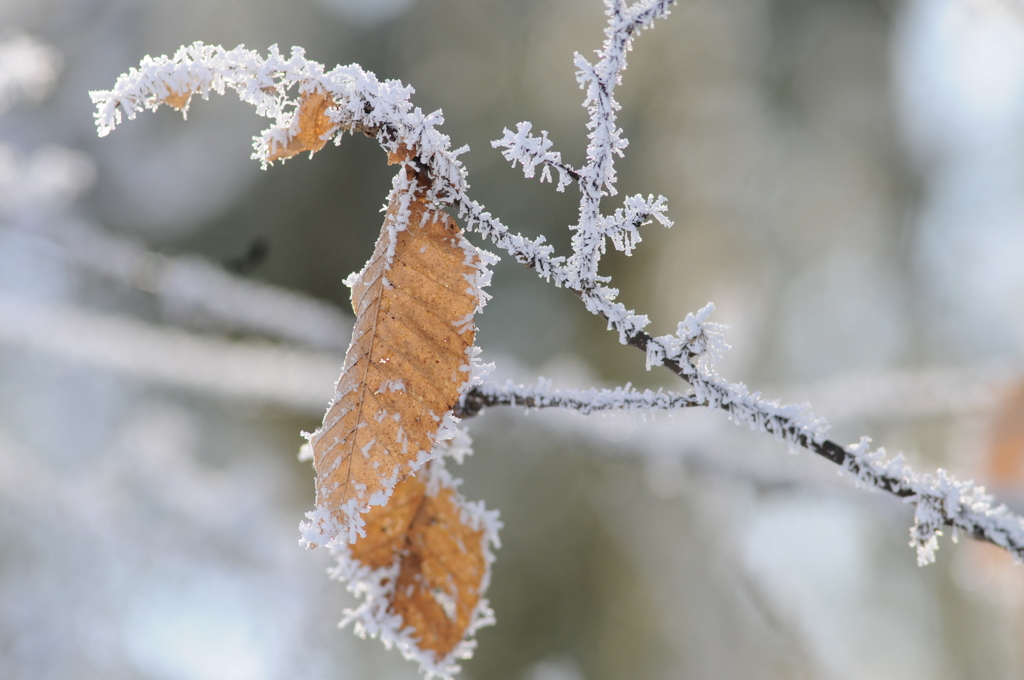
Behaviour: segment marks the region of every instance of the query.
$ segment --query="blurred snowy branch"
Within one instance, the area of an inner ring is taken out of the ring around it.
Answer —
[[[193,334],[171,327],[158,327],[125,317],[99,313],[63,305],[44,305],[4,294],[0,298],[0,344],[47,354],[64,360],[104,368],[142,380],[250,402],[274,404],[302,412],[320,413],[332,392],[332,386],[342,360],[340,356],[280,348],[268,343],[240,342]]]
[[[18,101],[25,99],[37,102],[44,98],[56,78],[61,66],[61,55],[57,50],[26,35],[15,35],[0,42],[0,114],[5,112]]]
[[[166,256],[149,250],[133,240],[112,235],[79,221],[52,221],[35,227],[31,231],[58,248],[61,257],[83,269],[123,285],[140,289],[156,296],[167,312],[176,318],[198,316],[199,320],[222,330],[254,333],[319,349],[341,351],[347,346],[353,319],[333,305],[305,295],[230,273],[202,258],[194,256]]]
[[[0,144],[0,226],[16,231],[19,235],[42,239],[64,260],[84,270],[120,284],[152,293],[173,318],[189,317],[222,330],[255,333],[324,350],[343,350],[347,345],[353,319],[334,306],[311,297],[233,274],[197,256],[166,256],[151,251],[133,239],[113,235],[65,214],[76,197],[92,185],[96,173],[91,159],[82,153],[56,146],[43,147],[25,158],[9,147]]]
[[[90,188],[95,180],[95,168],[91,159],[83,153],[55,145],[43,146],[26,156],[11,146],[0,143],[0,216],[8,223],[33,223],[45,221],[66,210],[76,198]]]
[[[786,400],[805,399],[811,403],[833,423],[866,421],[888,422],[948,416],[955,417],[988,412],[997,405],[1001,396],[1024,371],[1019,365],[993,364],[961,368],[943,368],[935,367],[916,370],[894,370],[835,377],[829,380],[787,387],[780,390]]]

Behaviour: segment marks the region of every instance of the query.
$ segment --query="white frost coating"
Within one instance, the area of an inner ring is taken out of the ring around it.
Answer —
[[[611,237],[616,248],[629,253],[640,239],[638,228],[652,217],[665,226],[672,226],[665,216],[665,198],[644,198],[638,195],[627,199],[624,207],[608,218],[601,213],[600,202],[604,196],[616,194],[614,156],[622,156],[627,142],[616,122],[616,113],[620,107],[614,98],[614,89],[621,79],[633,38],[656,20],[667,15],[674,0],[641,0],[628,7],[623,0],[605,0],[606,14],[609,18],[605,31],[605,41],[594,65],[576,53],[577,80],[586,93],[584,106],[589,112],[587,164],[577,171],[562,162],[559,153],[551,150],[552,144],[544,132],[540,138],[532,136],[532,123],[521,122],[515,134],[506,129],[503,138],[492,142],[512,164],[521,163],[527,176],[532,177],[537,164],[559,171],[558,189],[563,190],[569,176],[575,179],[581,191],[579,222],[571,227],[575,232],[572,242],[573,254],[566,263],[560,258],[550,258],[551,251],[542,238],[532,242],[511,234],[477,204],[468,202],[459,207],[476,229],[516,256],[519,261],[536,267],[541,276],[580,293],[590,312],[604,316],[611,327],[619,330],[621,342],[643,329],[648,320],[613,302],[619,291],[600,285],[608,280],[598,275],[598,262],[605,249],[605,239]]]
[[[534,178],[536,165],[542,165],[541,182],[552,182],[550,171],[553,167],[559,174],[556,190],[560,192],[573,181],[573,176],[578,176],[577,172],[562,161],[560,152],[550,151],[553,144],[547,137],[547,131],[542,131],[540,139],[532,135],[532,122],[519,122],[515,134],[506,128],[502,139],[491,141],[492,148],[503,148],[502,155],[515,167],[517,163],[521,164],[525,177]]]
[[[651,195],[646,198],[639,194],[625,199],[625,207],[617,209],[612,216],[599,216],[597,222],[598,232],[611,239],[615,248],[628,256],[641,240],[639,227],[649,223],[652,218],[665,227],[670,227],[674,224],[666,215],[667,208],[665,196],[660,196],[656,199]],[[605,253],[603,240],[599,247],[601,254]]]
[[[364,269],[356,272],[351,272],[342,282],[350,289],[354,287],[361,277],[365,269],[365,264]]]
[[[940,468],[934,475],[917,473],[904,463],[902,453],[888,460],[884,448],[870,451],[870,439],[865,437],[857,444],[849,446],[846,450],[848,457],[843,469],[853,474],[857,485],[872,488],[882,487],[886,479],[900,480],[892,491],[904,496],[904,502],[915,504],[915,522],[910,531],[910,545],[917,549],[918,563],[921,567],[934,561],[943,526],[952,526],[954,539],[960,530],[970,535],[981,536],[1011,552],[1018,563],[1024,560],[1024,520],[1010,511],[1005,504],[995,504],[993,497],[982,486],[976,485],[971,480],[961,481],[945,470]]]
[[[460,465],[464,462],[465,458],[473,454],[472,441],[468,433],[465,428],[458,428],[452,438],[444,442],[440,442],[436,448],[436,452],[439,459],[450,458]]]
[[[614,156],[622,156],[627,142],[616,122],[616,112],[621,108],[614,98],[614,90],[626,65],[626,54],[631,48],[633,38],[657,19],[668,15],[672,0],[642,0],[628,7],[624,0],[605,0],[608,23],[605,29],[605,40],[596,63],[592,65],[579,53],[574,54],[577,81],[586,94],[584,105],[590,115],[586,166],[581,169],[579,185],[582,193],[579,221],[573,228],[576,232],[573,238],[573,255],[569,262],[570,271],[578,278],[580,288],[588,289],[599,283],[597,269],[605,238],[600,225],[601,217],[600,202],[603,196],[616,194]]]
[[[458,426],[460,422],[459,418],[448,411],[440,421],[440,423],[435,440],[438,444],[452,439],[460,432]],[[435,444],[435,453],[438,447]],[[432,453],[431,460],[435,454]]]
[[[508,405],[534,409],[549,408],[568,408],[585,415],[593,413],[609,411],[646,412],[666,411],[673,412],[685,407],[702,406],[693,395],[661,390],[640,392],[632,388],[630,384],[612,389],[576,389],[560,390],[552,389],[552,381],[539,377],[536,387],[524,386],[508,381],[503,385],[484,382],[474,390],[474,394],[481,395],[494,405]]]
[[[649,340],[646,349],[646,366],[649,371],[654,366],[659,366],[668,360],[684,365],[684,371],[694,358],[698,359],[697,363],[708,368],[715,362],[719,360],[724,352],[730,348],[724,341],[725,326],[706,321],[715,308],[714,304],[709,302],[695,314],[688,314],[684,320],[678,324],[676,334],[654,337]],[[698,370],[693,366],[689,366],[693,371]]]
[[[398,392],[402,392],[406,391],[406,386],[403,380],[397,379],[392,380],[383,380],[378,388],[377,393]],[[401,416],[397,412],[394,416]]]
[[[314,549],[322,545],[328,544],[333,538],[343,534],[342,528],[327,509],[322,507],[317,507],[305,514],[308,521],[301,522],[299,526],[300,532],[300,546],[310,549]],[[345,534],[346,539],[358,537],[364,523],[352,535]],[[348,505],[353,506],[358,502],[353,498]],[[355,520],[362,522],[361,517],[356,513]]]
[[[474,265],[473,273],[464,275],[470,287],[466,292],[476,298],[478,302],[473,313],[480,313],[491,297],[485,289],[490,286],[492,275],[491,267],[501,260],[498,256],[486,250],[477,248],[464,238],[459,238],[458,243],[464,252],[464,264]]]
[[[400,480],[400,471],[396,466],[388,480],[382,480],[384,488],[371,494],[367,500],[362,488],[357,498],[350,498],[339,510],[343,521],[338,521],[328,508],[319,505],[305,515],[308,521],[300,522],[300,546],[312,549],[336,540],[351,544],[365,535],[365,521],[362,516],[370,507],[385,505],[391,496],[395,487]],[[432,453],[420,451],[416,460],[409,465],[413,473],[434,457]]]
[[[393,213],[389,211],[384,227],[389,237],[387,250],[385,256],[384,270],[389,271],[393,263],[398,240],[398,234],[408,228],[411,214],[411,205],[417,188],[415,180],[409,177],[405,169],[414,169],[412,164],[405,159],[401,164],[402,171],[397,172],[393,178],[392,184],[393,188],[388,200],[389,205],[394,204],[397,208]],[[387,287],[386,279],[384,279],[385,285]],[[424,218],[428,217],[425,212]]]
[[[449,620],[454,620],[456,616],[456,600],[446,592],[440,589],[435,588],[430,594],[435,601],[442,609]]]
[[[488,376],[495,370],[495,362],[484,363],[479,357],[482,352],[481,348],[474,346],[467,349],[467,354],[470,358],[471,373],[470,378],[464,391],[470,387],[483,384]]]
[[[483,595],[489,584],[494,557],[493,550],[501,547],[498,533],[502,526],[498,512],[486,510],[481,502],[468,502],[456,491],[462,481],[452,477],[444,467],[442,458],[438,457],[427,471],[427,494],[434,497],[443,488],[452,489],[455,502],[460,506],[460,519],[474,531],[483,530],[482,547],[486,567],[480,590],[481,596],[470,618],[470,622],[463,640],[445,658],[437,659],[433,652],[419,648],[412,628],[403,628],[401,617],[390,610],[390,602],[400,569],[400,555],[390,566],[376,570],[371,570],[352,557],[349,542],[337,539],[324,543],[336,559],[336,565],[328,572],[331,578],[346,584],[346,589],[362,601],[354,608],[345,610],[341,626],[353,624],[355,633],[361,637],[379,638],[387,648],[396,647],[406,659],[417,662],[428,679],[436,677],[449,680],[460,671],[459,660],[470,658],[476,646],[474,635],[479,628],[495,624],[494,614]]]
[[[717,375],[714,364],[729,347],[724,341],[724,326],[706,321],[715,306],[710,302],[695,314],[689,314],[678,325],[676,334],[649,338],[646,349],[648,369],[669,361],[674,362],[692,386],[694,399],[698,404],[726,410],[735,422],[747,424],[753,430],[769,433],[786,442],[793,452],[802,444],[801,439],[820,444],[826,439],[829,427],[826,421],[813,415],[808,404],[782,405],[779,401],[763,399],[759,392],[750,393],[743,383],[730,383]]]
[[[469,312],[464,316],[454,320],[452,324],[458,333],[462,334],[469,330],[475,330],[475,326],[474,322],[475,312]]]

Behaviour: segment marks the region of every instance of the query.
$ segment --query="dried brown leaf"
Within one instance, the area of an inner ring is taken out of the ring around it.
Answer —
[[[296,116],[297,131],[291,135],[286,146],[273,145],[266,156],[268,161],[284,160],[305,151],[316,152],[326,145],[326,137],[337,129],[338,125],[327,116],[327,110],[337,105],[330,94],[321,90],[315,90],[302,96]]]
[[[439,659],[449,654],[463,638],[481,594],[481,588],[487,567],[483,552],[483,530],[473,530],[460,521],[460,511],[451,489],[441,489],[437,496],[427,497],[420,512],[416,516],[409,531],[409,552],[403,559],[396,587],[394,609],[415,632],[421,649],[433,651]]]
[[[407,219],[403,219],[402,192],[395,192],[374,255],[352,284],[352,300],[357,319],[334,401],[325,417],[323,426],[312,439],[317,479],[317,508],[328,513],[339,529],[351,529],[352,519],[371,505],[383,505],[395,484],[415,472],[433,450],[443,418],[452,411],[469,376],[471,360],[467,352],[473,344],[476,329],[471,321],[479,300],[470,283],[478,275],[479,257],[446,214],[430,209],[413,196],[406,196]]]
[[[394,588],[389,611],[402,617],[403,626],[418,642],[419,649],[433,653],[438,661],[450,654],[466,635],[484,587],[487,570],[484,529],[470,527],[463,519],[461,500],[453,489],[442,485],[434,493],[417,477],[410,477],[397,485],[387,505],[372,508],[366,515],[366,535],[350,547],[353,558],[375,570],[400,561],[399,574]]]

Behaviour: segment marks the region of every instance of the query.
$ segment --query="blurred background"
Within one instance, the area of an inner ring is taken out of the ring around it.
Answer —
[[[581,164],[587,139],[571,57],[599,47],[604,16],[598,0],[35,0],[0,0],[0,565],[0,677],[162,680],[399,679],[418,675],[399,655],[334,627],[351,599],[326,573],[328,554],[299,550],[297,524],[313,504],[313,472],[296,458],[301,431],[316,429],[330,396],[352,324],[343,279],[370,256],[392,174],[372,140],[356,138],[263,172],[248,156],[264,121],[232,97],[193,102],[187,120],[165,108],[97,139],[88,90],[105,89],[146,54],[168,54],[192,40],[259,49],[300,45],[327,67],[351,62],[415,86],[418,107],[443,110],[454,146],[466,144],[471,194],[517,232],[546,235],[565,254],[578,201],[513,170],[488,143],[523,119],[548,132],[567,161]],[[629,149],[620,164],[620,192],[666,195],[675,228],[650,227],[636,255],[604,259],[627,305],[651,316],[653,333],[669,333],[685,315],[713,299],[733,347],[720,365],[724,376],[788,401],[809,401],[844,444],[867,434],[923,471],[943,467],[987,485],[1013,504],[1024,499],[1024,6],[1007,0],[683,0],[670,18],[638,39],[618,95]],[[477,453],[460,468],[464,494],[501,511],[505,527],[489,594],[499,624],[484,630],[462,677],[525,680],[696,678],[1024,678],[1024,572],[994,548],[944,537],[937,564],[921,569],[907,544],[913,511],[890,497],[858,490],[830,464],[734,426],[717,412],[633,417],[491,411],[468,423]],[[498,265],[477,340],[499,379],[553,378],[556,387],[623,384],[684,389],[668,372],[645,373],[643,355],[623,347],[578,301],[506,259]]]

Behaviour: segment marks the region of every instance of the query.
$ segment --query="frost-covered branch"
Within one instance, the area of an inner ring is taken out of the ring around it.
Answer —
[[[600,204],[603,197],[617,194],[614,158],[622,155],[628,142],[615,120],[620,106],[614,98],[614,89],[621,81],[621,72],[626,68],[626,56],[635,35],[658,19],[667,15],[674,0],[643,0],[628,7],[623,0],[606,0],[606,13],[609,19],[605,32],[606,39],[595,65],[576,52],[577,81],[586,93],[584,105],[590,116],[586,165],[578,171],[563,163],[560,153],[551,150],[552,144],[544,131],[539,138],[532,135],[532,122],[519,122],[515,134],[506,128],[503,138],[492,142],[514,166],[521,163],[526,177],[533,178],[536,165],[545,165],[540,181],[551,180],[549,168],[559,171],[558,192],[572,179],[580,186],[579,223],[571,227],[575,232],[572,242],[573,255],[567,262],[568,287],[578,291],[597,292],[596,298],[606,297],[610,290],[599,287],[598,263],[605,250],[605,239],[611,238],[616,248],[629,254],[640,240],[638,228],[653,216],[664,226],[672,226],[664,214],[665,197],[645,199],[639,195],[627,199],[625,207],[608,218],[601,213]]]
[[[535,175],[535,169],[538,164],[543,166],[540,179],[541,183],[553,181],[549,170],[554,169],[559,173],[559,180],[555,189],[561,193],[570,182],[579,182],[581,178],[580,173],[562,160],[560,152],[550,151],[553,144],[547,137],[547,131],[542,131],[540,138],[531,134],[532,124],[528,122],[520,122],[515,133],[506,128],[502,139],[491,142],[492,147],[504,149],[503,156],[515,167],[517,163],[521,164],[525,177],[532,179]]]
[[[886,490],[915,505],[915,523],[911,530],[911,545],[917,549],[919,566],[935,562],[935,553],[943,527],[951,526],[954,541],[962,531],[975,538],[987,541],[1008,550],[1018,562],[1024,559],[1024,520],[1005,505],[997,502],[984,488],[969,481],[960,481],[945,470],[939,469],[935,475],[916,473],[904,463],[902,453],[888,460],[884,449],[870,451],[870,439],[865,437],[858,444],[845,448],[840,465],[855,476],[858,485]]]
[[[605,41],[595,64],[591,64],[580,53],[575,53],[576,80],[586,93],[584,105],[590,116],[586,165],[580,171],[581,200],[579,218],[572,241],[573,255],[569,262],[570,270],[578,279],[578,288],[587,291],[598,282],[598,262],[604,249],[604,236],[599,227],[601,219],[600,201],[606,195],[615,195],[617,178],[614,167],[614,156],[621,156],[628,143],[617,124],[616,115],[620,107],[614,97],[614,89],[621,81],[621,72],[626,68],[626,56],[637,33],[668,14],[674,0],[646,0],[627,6],[625,0],[606,0],[606,13],[609,18],[605,31]]]
[[[612,411],[671,411],[699,405],[693,395],[662,391],[638,391],[628,385],[611,389],[590,389],[554,390],[550,381],[541,378],[535,387],[518,385],[510,381],[503,385],[485,383],[472,387],[464,393],[455,412],[456,417],[465,418],[476,415],[484,408],[499,406],[523,407],[532,409],[553,408],[566,408],[585,414]]]
[[[793,446],[797,445],[809,449],[852,473],[860,485],[889,492],[916,506],[914,526],[911,530],[911,545],[917,549],[919,565],[934,562],[938,536],[944,526],[953,526],[954,536],[960,531],[1007,549],[1019,560],[1024,559],[1024,519],[993,499],[983,488],[970,481],[960,481],[943,469],[933,475],[916,473],[904,464],[901,454],[888,461],[884,449],[868,452],[869,438],[846,448],[826,438],[827,424],[806,411],[799,413],[760,398],[758,393],[750,394],[743,384],[730,384],[715,374],[713,364],[715,356],[721,349],[720,328],[704,320],[713,307],[709,305],[695,316],[688,315],[675,336],[652,337],[640,333],[631,344],[647,351],[649,365],[664,365],[690,383],[698,400],[702,405],[727,411],[735,422],[747,424],[751,429],[769,433]]]
[[[913,474],[900,460],[886,461],[881,453],[867,453],[863,443],[846,448],[826,438],[827,426],[804,407],[784,406],[716,375],[712,364],[723,347],[719,328],[707,322],[710,306],[680,322],[676,334],[654,337],[644,331],[649,319],[616,302],[618,291],[596,269],[607,238],[627,253],[639,242],[639,226],[652,218],[668,226],[663,198],[635,196],[609,217],[601,214],[600,199],[615,192],[614,156],[622,154],[626,141],[615,120],[618,106],[613,97],[633,36],[669,11],[673,0],[641,0],[629,6],[622,0],[607,0],[606,40],[595,65],[577,56],[577,79],[586,92],[585,104],[590,114],[587,164],[577,171],[582,197],[570,258],[558,257],[542,236],[532,240],[514,233],[467,194],[466,171],[458,157],[465,149],[451,150],[450,139],[436,128],[444,121],[439,112],[425,114],[408,101],[413,89],[394,81],[381,82],[356,64],[327,71],[320,64],[307,60],[297,47],[287,59],[273,47],[266,59],[242,47],[230,51],[197,43],[179,50],[173,58],[147,59],[118,80],[113,90],[93,93],[100,135],[107,134],[123,117],[167,103],[186,110],[191,96],[232,89],[275,123],[255,139],[253,156],[267,164],[301,150],[316,150],[329,140],[338,143],[345,132],[371,134],[389,154],[405,155],[405,164],[427,179],[424,199],[439,209],[450,209],[465,221],[467,230],[477,232],[549,281],[578,295],[588,311],[605,319],[609,329],[617,331],[621,342],[646,352],[648,367],[664,366],[691,384],[688,403],[727,411],[733,420],[797,446],[805,447],[852,472],[862,484],[888,491],[918,506],[913,540],[922,561],[932,560],[938,530],[947,525],[1010,550],[1019,558],[1024,557],[1024,521],[990,499],[979,486],[957,481],[942,470],[935,476]],[[497,142],[512,163],[522,163],[528,175],[539,165],[559,171],[560,158],[545,135],[536,139],[527,123]],[[579,407],[599,402],[596,397],[575,402]],[[560,171],[558,189],[567,185]],[[491,398],[480,392],[481,405]],[[297,99],[288,93],[297,88]]]

